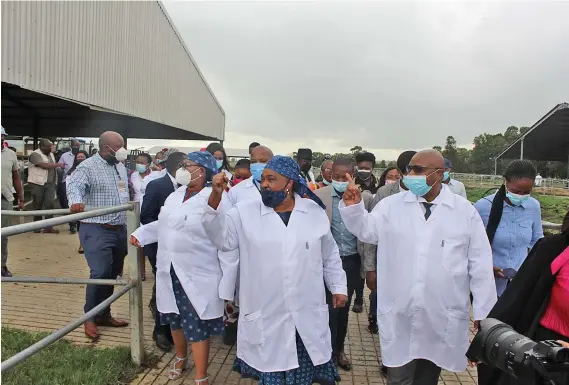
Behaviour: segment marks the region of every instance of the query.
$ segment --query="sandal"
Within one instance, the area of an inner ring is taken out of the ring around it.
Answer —
[[[171,380],[176,380],[182,377],[184,371],[188,369],[188,357],[180,358],[176,356],[175,361],[172,368],[168,370],[168,378]],[[177,365],[182,362],[185,362],[183,366],[181,368],[177,368]]]
[[[209,383],[209,379],[210,378],[206,377],[205,378],[197,380],[194,380],[195,384],[202,384],[206,382],[207,382],[208,385]]]

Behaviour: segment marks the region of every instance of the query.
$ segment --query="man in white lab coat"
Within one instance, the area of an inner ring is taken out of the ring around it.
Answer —
[[[463,371],[468,363],[465,354],[468,348],[470,292],[474,295],[473,310],[476,327],[487,315],[497,300],[492,267],[492,253],[481,219],[474,208],[467,200],[453,193],[443,183],[444,159],[436,150],[426,150],[415,154],[407,168],[409,174],[403,178],[409,190],[383,199],[370,214],[365,210],[358,187],[351,181],[340,205],[340,212],[348,230],[364,242],[378,244],[377,263],[378,320],[383,361],[388,368],[388,385],[436,385],[442,368],[452,371]]]

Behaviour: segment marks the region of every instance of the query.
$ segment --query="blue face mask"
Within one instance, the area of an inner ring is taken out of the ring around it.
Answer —
[[[223,160],[216,160],[216,165],[218,170],[220,170],[223,165]]]
[[[331,184],[332,183],[323,178],[322,183],[326,186],[327,186]]]
[[[137,172],[142,174],[142,173],[146,172],[147,168],[147,166],[142,164],[136,164],[136,168]]]
[[[262,174],[266,166],[266,164],[262,163],[253,163],[251,164],[250,165],[250,169],[252,176],[256,181],[260,182],[261,180]]]
[[[341,182],[334,180],[332,180],[331,184],[334,189],[338,192],[341,193],[345,192],[349,184],[349,182]]]
[[[449,171],[445,171],[443,175],[443,181],[445,181],[449,180],[450,176],[450,172]]]
[[[521,195],[512,193],[508,191],[507,190],[506,196],[511,203],[515,206],[519,206],[521,205],[530,198],[530,194],[525,195]]]
[[[427,194],[433,187],[428,185],[426,180],[427,176],[423,175],[422,176],[412,175],[407,175],[403,177],[403,182],[408,189],[414,194],[421,197]]]
[[[273,191],[267,188],[260,189],[261,197],[264,205],[268,207],[274,208],[281,204],[286,198],[287,194],[285,191],[287,187],[283,188],[283,190],[277,191]],[[288,181],[287,184],[288,186]]]

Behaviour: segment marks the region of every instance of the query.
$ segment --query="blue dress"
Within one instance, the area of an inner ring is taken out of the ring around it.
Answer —
[[[198,342],[206,340],[213,335],[221,335],[224,330],[224,326],[223,317],[207,320],[200,319],[185,292],[172,266],[170,272],[172,278],[173,288],[177,306],[179,310],[180,314],[170,313],[160,314],[160,318],[161,324],[170,326],[172,330],[182,329],[187,341],[194,342]]]
[[[233,370],[241,374],[241,378],[252,378],[258,381],[258,385],[309,385],[313,384],[328,385],[334,385],[341,380],[336,367],[331,359],[325,364],[314,366],[298,332],[296,332],[296,337],[297,355],[299,367],[295,369],[279,372],[261,372],[253,368],[238,357],[234,360]],[[279,212],[278,214],[287,226],[292,212]]]

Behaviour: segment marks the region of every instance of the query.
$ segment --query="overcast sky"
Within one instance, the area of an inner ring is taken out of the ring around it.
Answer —
[[[530,126],[559,102],[569,101],[569,22],[569,2],[534,1],[530,2],[331,2],[228,2],[205,1],[201,2],[165,2],[166,8],[189,49],[226,113],[226,147],[245,148],[253,139],[268,145],[277,153],[287,153],[304,146],[324,152],[346,151],[355,144],[373,150],[379,158],[394,159],[401,149],[420,149],[443,143],[447,135],[453,135],[461,145],[471,146],[473,137],[482,132],[503,132],[509,125]]]

